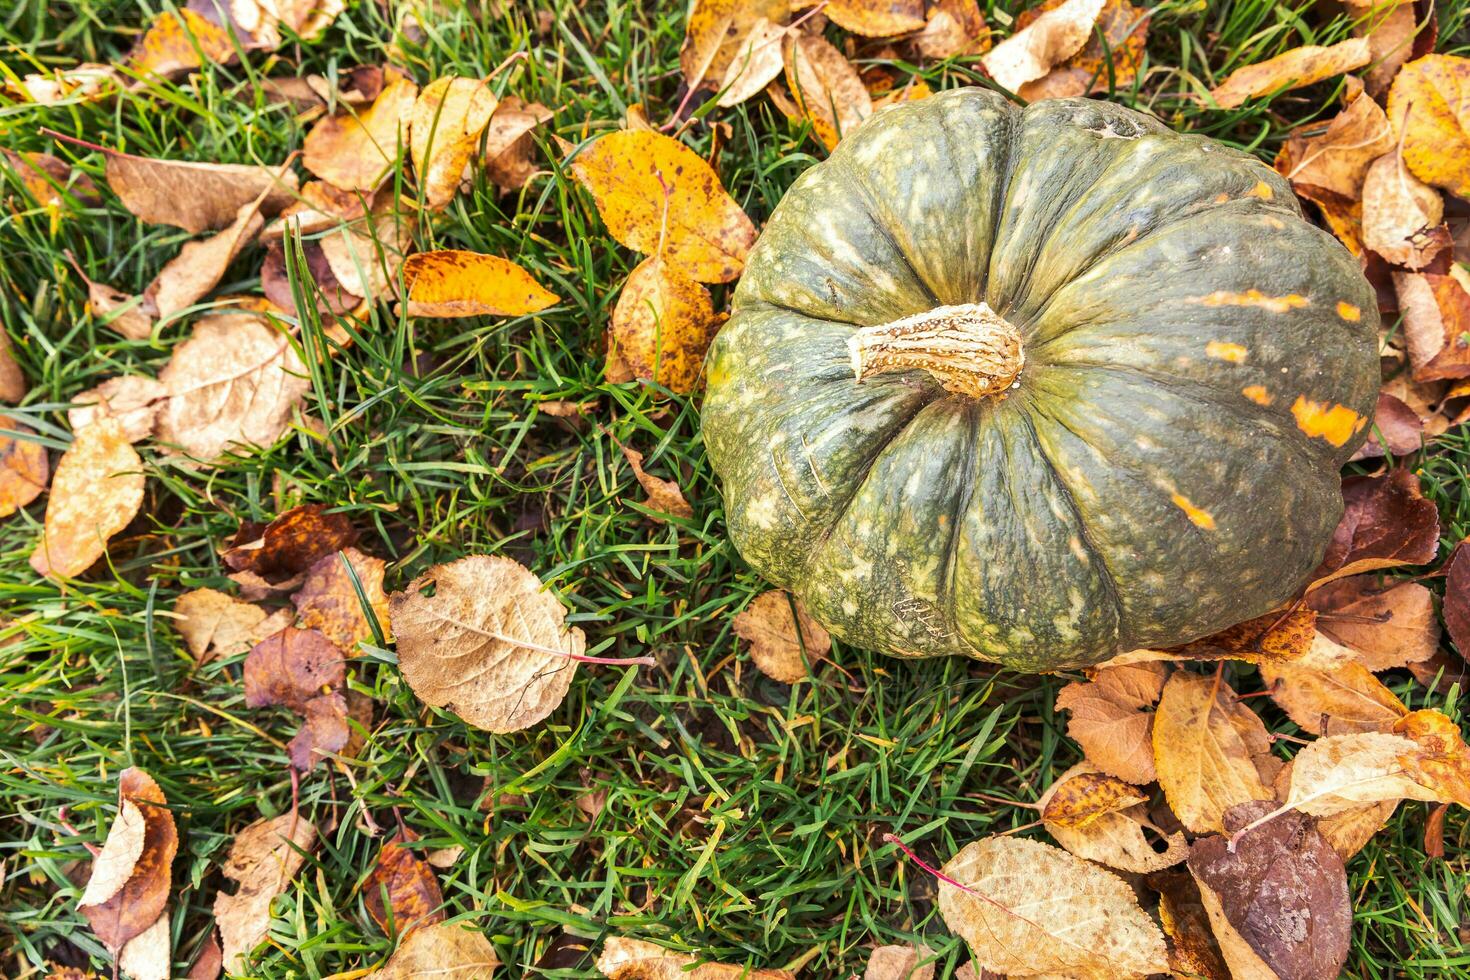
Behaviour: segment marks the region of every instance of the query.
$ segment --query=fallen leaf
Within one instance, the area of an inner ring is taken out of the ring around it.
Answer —
[[[1165,871],[1150,874],[1145,880],[1148,885],[1159,893],[1158,916],[1168,943],[1168,962],[1173,975],[1211,980],[1232,980],[1210,926],[1210,920],[1198,887],[1193,878],[1187,871]]]
[[[68,420],[74,432],[102,418],[115,418],[121,424],[124,436],[129,442],[136,443],[151,436],[166,388],[161,382],[143,375],[125,375],[110,379],[95,387],[72,398],[75,407],[68,410]]]
[[[0,434],[0,518],[9,516],[32,502],[45,490],[49,476],[49,462],[46,448],[39,441]],[[7,430],[22,435],[35,435],[34,430],[7,416],[0,415],[0,430]]]
[[[204,946],[198,954],[186,976],[187,980],[218,980],[223,970],[223,956],[215,930],[211,930]]]
[[[271,633],[260,633],[269,615],[262,608],[213,589],[199,588],[180,595],[174,605],[174,625],[197,663],[201,665],[216,659],[227,658],[245,653]]]
[[[1370,44],[1366,38],[1351,38],[1326,47],[1311,45],[1295,48],[1262,62],[1237,69],[1209,93],[1219,109],[1237,108],[1249,99],[1306,86],[1362,67],[1372,60]]]
[[[1421,709],[1409,713],[1394,723],[1393,733],[1409,736],[1418,747],[1419,751],[1403,760],[1416,781],[1437,794],[1436,802],[1454,802],[1470,808],[1470,749],[1464,741],[1458,725],[1441,712],[1434,709]]]
[[[792,684],[810,675],[808,663],[813,665],[827,656],[831,647],[831,639],[826,630],[811,617],[799,599],[795,600],[796,612],[793,618],[791,596],[782,590],[770,590],[759,595],[740,613],[733,618],[730,626],[736,634],[749,643],[752,662],[766,675],[783,683]]]
[[[269,580],[281,580],[304,574],[321,560],[353,544],[358,535],[349,518],[341,512],[329,512],[324,504],[308,504],[292,508],[267,524],[244,522],[222,555],[225,564],[235,571],[249,571]]]
[[[310,383],[307,371],[289,338],[272,318],[249,311],[213,313],[197,321],[190,339],[177,347],[158,377],[169,393],[157,421],[156,438],[168,451],[182,453],[202,462],[212,462],[248,446],[269,446],[285,432]]]
[[[1405,761],[1419,755],[1419,747],[1413,740],[1399,735],[1375,732],[1322,737],[1304,746],[1293,760],[1291,780],[1283,808],[1293,808],[1315,816],[1323,817],[1386,800],[1413,799],[1435,802],[1441,799],[1437,791],[1420,783]]]
[[[170,892],[172,862],[177,851],[178,838],[173,815],[167,808],[165,795],[154,779],[140,769],[127,768],[119,776],[119,815],[94,863],[92,876],[78,906],[100,941],[115,953],[155,924],[163,914]]]
[[[719,88],[722,93],[717,104],[726,108],[737,105],[760,93],[765,87],[781,75],[783,68],[783,43],[789,32],[788,28],[760,17],[751,26],[748,32],[740,42],[738,52],[720,81]]]
[[[1396,457],[1411,454],[1420,450],[1424,443],[1424,422],[1420,415],[1397,397],[1385,391],[1380,391],[1368,440],[1359,447],[1350,461],[1391,455]]]
[[[1148,798],[1139,788],[1100,771],[1088,771],[1075,766],[1054,783],[1045,795],[1046,802],[1040,805],[1042,821],[1069,829],[1081,828],[1103,816],[1127,809],[1137,804],[1147,802]]]
[[[427,206],[441,209],[456,195],[468,166],[477,149],[481,135],[489,123],[497,105],[497,100],[484,80],[446,76],[435,80],[422,90],[412,108],[410,126],[410,154]]]
[[[596,968],[611,980],[794,980],[794,975],[784,970],[750,968],[706,962],[702,964],[698,958],[640,940],[610,935],[606,940],[596,961]]]
[[[1301,729],[1314,734],[1334,735],[1355,732],[1388,730],[1407,710],[1400,700],[1359,663],[1345,663],[1331,670],[1316,670],[1290,665],[1263,664],[1260,668],[1262,681],[1271,692],[1271,697]]]
[[[991,47],[990,30],[976,0],[937,0],[930,3],[925,27],[912,39],[915,48],[922,57],[938,60],[958,56],[982,54]]]
[[[887,945],[875,947],[870,954],[862,980],[933,980],[935,973],[935,954],[929,947],[922,945]]]
[[[701,382],[705,354],[725,316],[714,312],[709,290],[655,254],[641,262],[627,278],[610,323],[609,361],[624,363],[633,377],[653,381],[678,394],[690,394]]]
[[[43,576],[68,578],[81,574],[105,553],[108,539],[129,525],[143,503],[145,479],[141,459],[128,441],[121,425],[116,419],[102,419],[76,432],[72,443],[58,463],[47,504],[43,536],[29,559],[32,567]]]
[[[728,282],[738,277],[756,236],[754,225],[720,183],[719,177],[703,159],[675,139],[656,133],[625,131],[602,136],[577,155],[571,165],[574,175],[591,194],[611,236],[621,244],[644,254],[659,254],[669,266],[700,282]]]
[[[314,297],[317,311],[327,316],[338,316],[351,313],[363,305],[364,298],[348,291],[337,278],[319,240],[305,240],[300,242],[300,252],[306,266],[306,274],[301,280]],[[284,245],[280,240],[269,243],[260,272],[262,291],[267,299],[278,307],[288,316],[300,316],[287,266]]]
[[[107,183],[127,210],[145,223],[175,226],[194,234],[210,230],[224,230],[236,221],[240,209],[260,198],[260,213],[272,217],[297,200],[298,177],[289,168],[152,159],[100,147],[106,159],[105,172]]]
[[[1320,565],[1313,575],[1309,591],[1339,578],[1364,572],[1407,564],[1422,564],[1433,560],[1438,550],[1439,538],[1438,512],[1433,502],[1423,496],[1417,476],[1407,468],[1398,468],[1385,475],[1373,477],[1354,476],[1343,480],[1344,512]]]
[[[1355,855],[1385,826],[1399,804],[1399,800],[1391,799],[1344,810],[1326,817],[1317,818],[1317,829],[1339,855],[1345,863]]]
[[[444,921],[443,898],[438,881],[431,867],[414,851],[402,845],[416,840],[416,836],[406,829],[402,829],[383,845],[372,870],[363,885],[364,902],[371,916],[386,935],[401,934],[426,926],[431,926]]]
[[[552,112],[538,103],[528,103],[515,96],[508,96],[500,101],[486,131],[481,161],[484,170],[501,192],[522,188],[538,170],[533,160],[537,148],[531,134],[538,126],[552,119]]]
[[[1152,747],[1153,714],[1150,710],[1161,695],[1168,669],[1163,663],[1142,663],[1135,665],[1104,667],[1095,672],[1091,682],[1071,682],[1058,692],[1054,709],[1071,711],[1067,734],[1082,746],[1087,759],[1102,771],[1133,784],[1152,783],[1157,777]]]
[[[648,474],[642,466],[643,454],[618,443],[619,447],[634,473],[635,477],[648,496],[645,505],[651,509],[673,516],[687,519],[693,517],[693,510],[684,497],[681,489],[675,481],[665,480]],[[650,516],[656,523],[664,523],[663,519]]]
[[[412,930],[382,968],[367,975],[363,980],[424,980],[431,977],[435,980],[488,980],[500,963],[493,947],[481,932],[466,928],[463,922],[441,922]]]
[[[924,0],[830,0],[822,10],[832,22],[853,33],[869,37],[889,37],[923,29],[926,24]]]
[[[348,547],[342,551],[323,556],[309,568],[302,586],[291,598],[298,612],[298,624],[304,628],[320,630],[327,638],[345,650],[353,650],[360,641],[372,640],[374,633],[358,595],[359,586],[383,634],[387,632],[388,602],[382,586],[386,564],[383,560],[366,555],[354,548]]]
[[[1085,44],[1076,53],[1056,64],[1041,78],[1023,85],[1016,93],[1028,102],[1051,98],[1066,98],[1113,90],[1123,90],[1133,85],[1145,54],[1149,12],[1124,0],[1107,0],[1098,16]],[[1018,33],[1045,12],[1060,7],[1064,0],[1047,0],[1042,5],[1022,11],[1015,20]]]
[[[380,193],[340,189],[322,180],[311,180],[302,186],[297,200],[282,210],[279,216],[262,230],[261,238],[266,241],[279,241],[292,231],[304,236],[314,235],[368,217],[379,204]],[[307,239],[302,246],[310,244]]]
[[[837,49],[820,36],[796,33],[788,35],[783,45],[786,80],[800,115],[811,123],[814,133],[829,151],[836,147],[841,138],[855,130],[873,111],[872,101],[857,71]]]
[[[1189,848],[1183,832],[1167,833],[1150,820],[1145,806],[1148,796],[1136,787],[1101,772],[1084,761],[1064,772],[1037,801],[1045,828],[1062,847],[1080,858],[1133,873],[1149,873],[1174,865],[1185,859]],[[1163,844],[1163,850],[1156,850],[1155,840]]]
[[[172,963],[171,937],[168,913],[165,909],[148,928],[125,944],[118,954],[118,968],[132,980],[170,980]]]
[[[1397,141],[1385,111],[1371,97],[1361,94],[1329,122],[1325,131],[1316,136],[1305,135],[1305,131],[1321,128],[1318,122],[1292,132],[1275,160],[1275,168],[1293,184],[1319,188],[1355,200],[1359,198],[1368,169],[1373,162],[1393,149]]]
[[[1225,960],[1235,977],[1278,977],[1282,980],[1335,980],[1344,966],[1350,945],[1353,913],[1342,859],[1315,829],[1310,818],[1289,812],[1230,839],[1214,835],[1193,843],[1188,861]],[[1230,808],[1224,826],[1233,833],[1272,809],[1270,802],[1249,802]]]
[[[788,0],[697,0],[687,18],[685,38],[679,54],[681,74],[691,90],[697,89],[706,81],[711,83],[722,78],[739,53],[741,41],[748,35],[751,25],[761,18],[783,25],[789,16],[791,4]]]
[[[1001,42],[982,58],[981,62],[993,81],[1004,89],[1018,93],[1025,84],[1042,78],[1055,66],[1078,53],[1088,41],[1105,5],[1105,0],[1068,0],[1058,6],[1045,12],[1023,28]]]
[[[206,62],[224,64],[234,60],[236,53],[235,45],[228,32],[191,9],[165,11],[156,17],[128,55],[123,65],[126,70],[141,76],[155,75],[169,77],[199,68]]]
[[[1131,888],[1118,877],[1057,848],[1031,840],[998,835],[969,844],[942,867],[943,874],[965,887],[960,889],[941,880],[937,902],[946,925],[970,945],[974,962],[989,970],[1012,975],[1059,974],[1084,980],[1118,980],[1167,971],[1164,935],[1138,905]]]
[[[1372,61],[1364,73],[1364,82],[1368,92],[1376,98],[1388,91],[1390,83],[1407,60],[1415,54],[1417,25],[1414,0],[1344,0],[1349,14],[1358,20],[1353,26],[1354,34],[1369,39]]]
[[[459,250],[441,250],[410,255],[403,262],[403,278],[408,291],[406,311],[410,316],[441,318],[483,315],[516,316],[538,312],[559,302],[558,297],[541,286],[528,271],[511,261],[495,256]]]
[[[144,292],[145,310],[163,318],[170,318],[198,302],[219,283],[228,267],[242,249],[254,241],[264,224],[255,201],[241,207],[233,224],[209,238],[185,243],[178,255],[167,263]]]
[[[1403,331],[1414,381],[1420,382],[1470,377],[1470,293],[1455,276],[1394,270],[1392,277],[1402,315]]]
[[[1445,573],[1445,585],[1443,607],[1444,622],[1451,640],[1461,656],[1470,659],[1470,556],[1470,549],[1462,545],[1456,545],[1444,567]]]
[[[1389,153],[1379,158],[1368,168],[1362,188],[1363,243],[1390,263],[1412,269],[1423,269],[1445,245],[1443,238],[1433,234],[1443,218],[1443,202],[1439,192],[1416,178],[1405,166],[1401,153]]]
[[[397,640],[400,670],[414,693],[429,705],[448,708],[472,725],[498,734],[521,730],[545,718],[565,697],[586,644],[581,629],[564,627],[565,609],[532,572],[509,558],[475,555],[432,568],[403,591],[389,596],[391,628]],[[432,584],[432,597],[423,593]]]
[[[145,312],[146,305],[142,297],[126,294],[106,284],[94,282],[81,275],[88,288],[87,310],[104,326],[131,340],[147,340],[151,338],[154,323],[153,318]]]
[[[79,204],[93,204],[100,203],[97,187],[90,177],[54,155],[36,151],[16,152],[0,147],[0,156],[38,206],[55,210],[67,205],[69,198]]]
[[[82,63],[70,68],[58,68],[48,72],[27,74],[18,80],[11,78],[4,83],[3,90],[20,100],[45,105],[53,105],[63,102],[87,102],[115,92],[120,78],[117,69],[109,64]]]
[[[1376,577],[1364,575],[1340,579],[1309,594],[1305,600],[1317,613],[1317,629],[1335,641],[1355,651],[1357,663],[1374,672],[1397,668],[1431,657],[1438,646],[1440,631],[1430,590],[1416,582],[1390,582],[1379,584]]]
[[[351,725],[354,720],[365,729],[371,720],[371,702],[351,690],[345,694],[333,691],[307,700],[302,714],[303,722],[287,746],[287,753],[293,768],[301,772],[308,772],[321,760],[335,754],[351,757],[356,754],[352,746],[356,733]],[[352,714],[353,705],[365,711],[361,716]]]
[[[223,964],[227,973],[246,973],[248,954],[264,941],[269,933],[272,900],[285,891],[315,845],[318,829],[293,810],[274,818],[256,821],[237,834],[220,873],[239,884],[233,896],[221,890],[214,900],[214,915],[221,935]]]
[[[1222,832],[1224,811],[1238,803],[1275,797],[1270,785],[1282,762],[1271,754],[1271,742],[1260,718],[1236,699],[1236,694],[1223,680],[1180,670],[1171,675],[1164,688],[1155,719],[1152,738],[1158,778],[1170,806],[1183,825],[1194,833]]]
[[[312,173],[340,189],[374,191],[385,180],[397,159],[419,93],[417,85],[406,77],[388,84],[369,107],[322,118],[306,136],[303,146],[302,164]]]
[[[1406,64],[1394,77],[1388,98],[1388,112],[1403,139],[1403,161],[1416,177],[1425,182],[1442,188],[1463,199],[1470,199],[1470,58],[1444,54],[1430,54]]]
[[[345,680],[345,653],[318,630],[287,627],[256,644],[247,655],[243,669],[245,704],[251,708],[279,705],[285,706],[299,714],[304,714],[309,701],[341,686]]]
[[[390,205],[386,205],[363,220],[325,232],[317,241],[334,277],[346,293],[375,301],[380,297],[398,295],[398,272],[414,245],[413,236],[418,222],[411,214],[400,213]]]
[[[1241,660],[1257,664],[1294,662],[1308,657],[1314,645],[1316,613],[1310,609],[1293,609],[1285,612],[1276,611],[1231,627],[1177,649],[1178,654],[1185,659],[1208,660],[1228,659]]]

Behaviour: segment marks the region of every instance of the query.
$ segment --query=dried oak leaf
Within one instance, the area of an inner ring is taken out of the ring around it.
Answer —
[[[260,213],[271,217],[297,200],[297,174],[284,167],[219,164],[146,158],[104,148],[106,181],[128,211],[146,223],[176,226],[196,235],[207,230],[223,230],[235,222],[240,209],[260,198]]]
[[[389,599],[391,629],[396,638],[401,672],[415,694],[429,705],[448,708],[472,725],[496,733],[519,731],[545,718],[565,698],[586,643],[581,629],[564,626],[565,609],[530,570],[508,558],[477,555],[435,567]],[[430,584],[435,588],[432,597],[423,593]]]
[[[441,250],[412,254],[403,261],[402,272],[407,291],[406,313],[411,316],[442,318],[483,315],[516,316],[538,312],[559,302],[558,297],[541,286],[528,271],[513,262],[496,256],[460,250]]]
[[[1161,695],[1169,668],[1164,663],[1150,663],[1104,667],[1096,670],[1091,681],[1069,683],[1058,693],[1054,709],[1071,711],[1067,734],[1081,745],[1088,761],[1105,772],[1133,784],[1152,783],[1157,777],[1151,742],[1154,716],[1151,710]]]
[[[234,60],[237,51],[229,32],[192,10],[185,9],[177,12],[165,11],[153,20],[144,34],[129,53],[123,66],[127,71],[143,76],[154,75],[169,77],[199,68],[206,62],[224,64]]]
[[[767,969],[703,962],[694,957],[641,940],[612,936],[605,941],[596,962],[596,968],[611,980],[793,980],[793,975],[785,970]]]
[[[1272,781],[1283,763],[1272,754],[1269,736],[1259,717],[1236,699],[1236,693],[1221,679],[1178,670],[1167,680],[1156,713],[1152,740],[1159,783],[1171,808],[1184,826],[1195,833],[1223,831],[1223,814],[1233,805],[1251,800],[1273,799]]]
[[[947,927],[970,943],[974,962],[991,971],[1017,976],[1052,973],[1085,980],[1118,980],[1167,971],[1167,957],[1163,934],[1139,905],[1130,887],[1120,878],[1058,848],[1031,840],[1002,836],[971,842],[942,867],[943,874],[965,886],[964,890],[941,881],[937,903]]]
[[[539,126],[552,118],[553,113],[540,103],[528,103],[516,96],[508,96],[500,101],[485,133],[481,164],[485,172],[501,192],[522,188],[538,170],[533,160],[537,149],[531,134]]]
[[[260,632],[268,618],[267,612],[260,607],[213,589],[203,588],[181,594],[174,604],[175,626],[196,662],[200,664],[245,653],[271,633]]]
[[[1262,62],[1237,69],[1209,93],[1216,104],[1221,109],[1235,108],[1252,98],[1309,85],[1362,67],[1372,60],[1369,41],[1364,38],[1351,38],[1326,47],[1311,45],[1295,48]]]
[[[94,863],[92,877],[78,904],[101,942],[115,953],[151,927],[163,914],[170,892],[172,862],[177,850],[178,838],[173,815],[167,808],[165,795],[156,782],[142,770],[129,767],[119,777],[119,815]]]
[[[80,430],[59,461],[48,500],[42,537],[30,559],[31,567],[43,576],[74,577],[87,569],[105,553],[107,541],[131,522],[143,502],[145,481],[140,458],[127,439],[122,426],[116,419],[104,418]]]
[[[220,870],[224,876],[239,883],[233,896],[220,890],[214,901],[214,912],[222,942],[222,960],[227,973],[246,973],[246,957],[268,936],[271,919],[271,901],[286,889],[315,845],[318,829],[293,811],[273,818],[258,820],[238,833]]]
[[[1038,800],[1045,828],[1060,845],[1078,857],[1121,870],[1137,873],[1149,873],[1174,865],[1185,859],[1189,847],[1182,832],[1168,833],[1151,822],[1146,809],[1147,795],[1137,788],[1100,772],[1084,761],[1064,772]],[[1163,845],[1163,850],[1155,850],[1155,840]]]
[[[924,0],[830,0],[822,10],[832,22],[853,33],[869,37],[889,37],[922,29],[926,23]]]
[[[330,511],[323,504],[306,504],[291,509],[264,525],[246,521],[222,553],[223,560],[232,570],[252,572],[268,580],[288,579],[306,572],[322,559],[353,544],[358,534],[346,514]]]
[[[1213,835],[1193,843],[1188,862],[1227,964],[1235,977],[1278,977],[1282,980],[1336,980],[1345,963],[1351,939],[1352,909],[1342,859],[1321,836],[1308,816],[1287,812],[1231,839]],[[1226,815],[1225,828],[1234,833],[1272,809],[1269,802],[1248,802],[1233,807]]]
[[[1098,16],[1085,44],[1073,55],[1056,64],[1041,78],[1023,85],[1016,93],[1027,101],[1075,97],[1112,90],[1122,90],[1133,85],[1145,54],[1149,12],[1124,0],[1107,0]],[[1065,0],[1047,0],[1039,6],[1022,11],[1015,20],[1018,32],[1043,13],[1058,8]]]
[[[1438,232],[1444,213],[1443,200],[1439,192],[1413,175],[1406,167],[1401,153],[1388,153],[1375,160],[1367,170],[1362,189],[1362,244],[1393,264],[1416,270],[1426,267],[1447,244],[1447,236]]]
[[[721,184],[717,173],[697,154],[673,138],[656,133],[629,131],[605,134],[575,156],[571,166],[574,175],[591,194],[610,234],[622,245],[646,254],[659,254],[673,268],[700,282],[728,282],[738,277],[756,237],[754,224]]]
[[[458,191],[468,166],[478,147],[481,135],[488,125],[497,106],[496,98],[485,80],[447,76],[434,80],[420,92],[410,114],[409,133],[410,154],[426,204],[435,209],[448,205]]]
[[[1440,629],[1435,613],[1432,593],[1423,585],[1413,582],[1379,582],[1376,576],[1363,575],[1339,579],[1308,594],[1306,604],[1317,612],[1316,628],[1334,641],[1353,650],[1356,662],[1374,672],[1397,668],[1431,657],[1439,645]]]
[[[1413,380],[1422,382],[1470,377],[1470,294],[1456,276],[1393,270],[1392,277],[1403,321],[1403,335],[1407,345]]]
[[[1388,111],[1403,139],[1403,159],[1409,170],[1422,181],[1443,188],[1463,199],[1470,199],[1470,58],[1444,54],[1429,54],[1406,65],[1394,76],[1388,99]]]
[[[678,394],[689,394],[700,385],[705,354],[726,315],[715,313],[709,290],[659,257],[651,256],[639,264],[628,277],[612,316],[609,331],[608,380],[619,381],[634,378],[653,381]]]
[[[408,829],[402,829],[385,842],[363,886],[364,902],[371,916],[386,935],[400,934],[445,921],[443,896],[437,879],[431,867],[414,851],[402,846],[417,839]]]
[[[835,148],[842,137],[854,131],[873,111],[872,100],[857,71],[835,47],[818,35],[791,33],[782,42],[786,81],[800,116],[810,122],[814,133],[829,151]]]
[[[157,419],[157,440],[169,449],[206,463],[220,459],[228,452],[248,446],[268,446],[283,434],[310,384],[306,369],[287,335],[272,318],[251,312],[222,312],[203,317],[195,325],[191,338],[176,348],[158,378],[168,389],[168,398]]]
[[[338,689],[345,680],[345,653],[318,630],[288,627],[257,643],[246,657],[243,673],[246,706],[253,708],[275,705],[284,705],[299,714],[305,714],[308,702],[328,691]]]
[[[345,650],[352,650],[358,642],[373,639],[374,633],[358,593],[359,588],[382,632],[387,634],[388,602],[383,586],[386,564],[383,560],[366,555],[351,546],[321,558],[309,568],[302,586],[292,597],[301,627],[320,630],[329,639]]]
[[[367,975],[363,980],[423,980],[431,977],[435,980],[488,980],[500,963],[493,947],[481,932],[466,928],[462,922],[442,922],[415,929],[407,935],[383,967]]]
[[[1346,478],[1343,482],[1344,511],[1321,564],[1313,574],[1311,590],[1334,580],[1364,572],[1407,564],[1422,564],[1433,560],[1439,548],[1439,520],[1436,505],[1422,495],[1418,477],[1407,468],[1398,468],[1383,476]]]
[[[981,63],[994,81],[1004,89],[1018,93],[1022,87],[1043,77],[1055,66],[1076,54],[1086,45],[1105,6],[1105,0],[1067,0],[1055,8],[1047,11],[1011,36],[998,44],[981,59]]]
[[[935,973],[935,954],[928,946],[920,945],[887,945],[875,947],[870,954],[862,980],[933,980]]]
[[[1268,686],[1271,697],[1300,728],[1314,734],[1334,735],[1355,732],[1387,730],[1408,711],[1399,699],[1360,664],[1351,662],[1339,665],[1330,670],[1319,670],[1290,665],[1261,665],[1261,681]]]
[[[45,490],[49,476],[49,462],[46,448],[37,441],[0,434],[0,518],[7,517],[29,504]],[[0,414],[0,429],[23,435],[34,435],[34,430]]]
[[[750,27],[748,32],[740,41],[737,53],[719,83],[720,97],[717,104],[725,108],[737,105],[760,93],[765,87],[781,75],[783,68],[783,43],[791,29],[760,17]]]
[[[1321,189],[1354,200],[1359,199],[1369,165],[1395,147],[1395,135],[1384,110],[1370,97],[1361,93],[1329,123],[1325,131],[1315,136],[1304,135],[1308,131],[1321,128],[1318,122],[1293,131],[1275,160],[1275,168],[1294,185]]]
[[[68,420],[75,432],[98,419],[106,417],[115,418],[121,423],[125,438],[134,443],[148,438],[153,432],[156,416],[162,407],[161,401],[166,395],[166,387],[160,382],[144,375],[123,375],[109,380],[72,398],[75,407],[68,410]]]
[[[635,477],[648,496],[645,505],[653,510],[676,517],[688,519],[693,517],[693,510],[685,498],[681,489],[675,481],[662,479],[647,473],[643,467],[643,454],[619,443],[619,448],[632,469]],[[658,523],[665,523],[662,518],[650,514],[650,519]]]
[[[302,164],[312,173],[340,189],[374,191],[386,179],[397,159],[419,91],[417,85],[406,77],[388,84],[370,106],[321,119],[306,136],[303,146]]]
[[[1167,940],[1169,965],[1173,975],[1211,980],[1232,980],[1218,944],[1213,935],[1208,914],[1196,883],[1187,871],[1173,870],[1153,873],[1144,880],[1148,886],[1159,893],[1158,916]]]
[[[751,25],[761,18],[783,25],[790,16],[791,3],[786,0],[697,0],[687,20],[685,38],[680,51],[680,70],[689,89],[699,89],[703,83],[711,84],[722,78],[740,52],[740,42],[748,35]]]
[[[990,49],[991,41],[990,31],[977,0],[938,0],[930,3],[925,27],[913,37],[914,48],[922,57],[938,60],[958,56],[981,54]]]
[[[736,634],[750,643],[751,660],[767,676],[790,685],[809,676],[808,663],[815,664],[830,652],[831,638],[825,629],[811,617],[799,599],[795,600],[796,612],[793,618],[791,596],[782,590],[770,590],[759,595],[732,620],[731,627]]]

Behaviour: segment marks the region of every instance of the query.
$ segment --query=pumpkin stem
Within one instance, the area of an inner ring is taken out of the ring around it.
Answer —
[[[924,369],[937,379],[946,391],[975,398],[1002,393],[1012,386],[1025,364],[1020,332],[983,303],[940,307],[885,324],[859,329],[848,341],[855,376],[859,382],[879,373]]]

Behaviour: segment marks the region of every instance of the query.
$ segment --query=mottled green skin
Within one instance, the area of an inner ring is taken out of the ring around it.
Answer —
[[[882,110],[794,183],[765,228],[709,356],[703,428],[712,463],[723,482],[730,535],[742,555],[769,580],[800,595],[816,617],[844,641],[902,656],[965,655],[1033,671],[1096,663],[1126,649],[1182,643],[1268,611],[1289,597],[1318,562],[1341,512],[1338,470],[1366,436],[1377,389],[1377,316],[1373,293],[1345,248],[1304,220],[1287,183],[1258,160],[1115,105],[1083,100],[1047,101],[1022,110],[992,93],[968,88]],[[977,401],[944,392],[925,371],[884,374],[856,384],[845,344],[852,331],[933,308],[982,300],[1022,331],[1027,364],[1008,396]],[[1302,430],[1292,409],[1299,396],[1362,417],[1338,445]],[[1211,305],[1206,297],[1250,291],[1306,301],[1282,312],[1254,305]],[[1205,352],[1210,340],[1240,346],[1236,361]]]

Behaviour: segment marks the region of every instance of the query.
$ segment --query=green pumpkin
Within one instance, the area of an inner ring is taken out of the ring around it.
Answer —
[[[1128,649],[1177,645],[1274,609],[1293,595],[1320,560],[1342,511],[1338,470],[1367,436],[1378,384],[1376,299],[1351,255],[1329,235],[1305,221],[1287,183],[1257,159],[1111,103],[1056,99],[1021,108],[988,91],[963,89],[881,110],[793,184],[765,227],[708,359],[703,435],[724,491],[729,532],[740,553],[766,578],[800,596],[817,619],[844,642],[901,656],[963,655],[1037,672],[1096,663]]]

